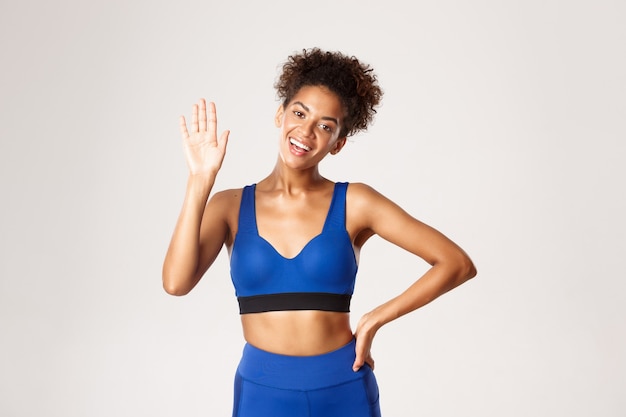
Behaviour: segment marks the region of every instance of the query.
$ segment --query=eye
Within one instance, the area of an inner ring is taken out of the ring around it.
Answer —
[[[304,118],[304,113],[298,110],[294,110],[293,113],[296,117],[300,118]]]
[[[330,126],[323,124],[319,124],[320,128],[327,132],[332,132],[332,128]]]

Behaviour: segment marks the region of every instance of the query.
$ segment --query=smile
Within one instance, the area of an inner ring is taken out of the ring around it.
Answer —
[[[311,150],[312,148],[300,142],[293,138],[289,138],[290,144],[291,144],[296,147],[307,152]]]

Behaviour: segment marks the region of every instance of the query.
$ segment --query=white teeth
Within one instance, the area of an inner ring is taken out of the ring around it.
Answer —
[[[300,142],[292,138],[290,138],[290,143],[295,146],[301,149],[306,151],[310,151],[312,148],[308,146],[307,146]]]

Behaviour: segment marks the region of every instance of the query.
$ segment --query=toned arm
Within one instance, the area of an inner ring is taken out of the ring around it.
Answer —
[[[376,234],[388,241],[420,257],[432,266],[428,271],[403,293],[381,307],[384,312],[380,317],[382,324],[401,316],[426,304],[476,275],[476,269],[468,255],[456,244],[440,232],[414,218],[396,204],[380,194],[370,187],[362,184],[354,184],[353,205],[356,218],[362,229],[359,235],[369,235]]]
[[[217,134],[217,118],[215,104],[210,102],[208,108],[205,100],[201,99],[198,104],[193,105],[191,123],[189,130],[184,116],[180,116],[179,123],[184,152],[189,170],[189,174],[184,202],[164,261],[162,276],[164,289],[171,295],[183,295],[191,291],[216,258],[226,238],[228,229],[223,201],[228,201],[217,194],[206,204],[225,155],[229,132],[225,130],[219,138]]]
[[[210,180],[196,178],[189,178],[186,196],[163,265],[163,286],[166,292],[173,295],[184,295],[192,290],[216,258],[229,235],[229,228],[226,215],[228,208],[228,197],[226,192],[218,193],[207,202]]]
[[[355,334],[357,338],[357,358],[355,362],[355,369],[361,366],[365,360],[372,361],[369,352],[374,335],[381,326],[421,307],[468,280],[476,275],[476,268],[467,254],[457,245],[437,230],[417,220],[393,202],[380,194],[370,187],[362,184],[351,184],[348,197],[350,202],[348,209],[353,209],[348,214],[349,222],[348,227],[355,231],[355,245],[362,245],[369,236],[376,234],[393,244],[410,252],[425,260],[431,267],[402,293],[365,314],[358,323]]]

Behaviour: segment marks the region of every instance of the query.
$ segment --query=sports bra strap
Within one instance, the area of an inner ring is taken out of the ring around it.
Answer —
[[[345,208],[346,194],[348,183],[346,182],[336,182],[330,208],[323,229],[324,231],[335,230],[345,230],[345,218],[346,212]]]
[[[240,207],[239,216],[238,233],[256,233],[255,203],[254,199],[255,195],[255,184],[251,185],[248,185],[243,188],[242,197]]]

